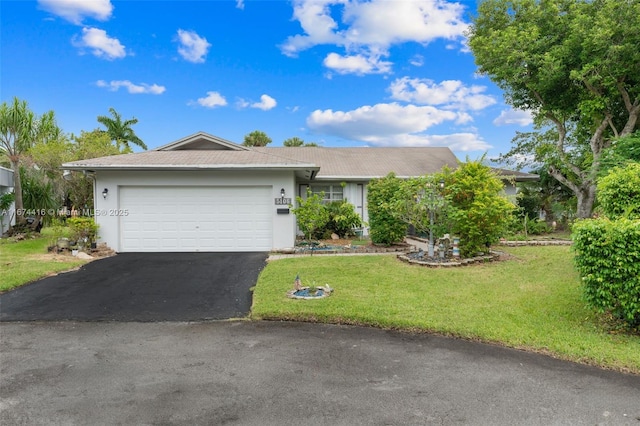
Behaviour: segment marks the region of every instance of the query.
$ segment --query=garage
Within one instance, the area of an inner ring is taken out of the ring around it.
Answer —
[[[121,186],[119,190],[119,208],[116,213],[120,222],[120,252],[234,252],[267,251],[272,248],[273,223],[272,186]]]
[[[65,170],[82,173],[93,180],[95,222],[99,226],[97,243],[104,244],[118,252],[247,252],[262,252],[294,248],[296,236],[296,219],[290,207],[295,201],[295,188],[297,179],[312,180],[320,168],[315,164],[270,153],[260,152],[202,132],[198,133],[149,151],[95,158],[62,164]]]

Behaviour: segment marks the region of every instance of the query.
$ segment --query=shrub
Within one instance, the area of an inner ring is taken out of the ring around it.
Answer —
[[[525,238],[529,235],[541,235],[550,233],[552,231],[552,227],[548,223],[543,220],[537,219],[531,219],[526,215],[512,214],[507,226],[507,231],[512,235],[520,234]]]
[[[632,328],[640,327],[640,220],[631,220],[623,218],[615,221],[606,219],[586,220],[576,222],[572,227],[574,244],[576,266],[581,276],[587,303],[600,312],[610,312],[614,317],[623,321]]]
[[[604,177],[598,181],[598,199],[600,203],[600,208],[605,215],[611,219],[615,219],[623,216],[632,219],[640,219],[640,163],[631,163],[623,167],[615,167]]]
[[[490,244],[496,242],[507,229],[511,217],[511,213],[515,207],[506,197],[503,193],[504,185],[491,168],[482,164],[481,160],[467,161],[445,178],[446,186],[445,191],[448,204],[447,214],[451,224],[453,233],[460,237],[460,248],[462,256],[472,256],[481,251],[485,251]]]
[[[396,177],[392,172],[385,177],[371,180],[368,186],[368,207],[370,234],[371,239],[373,243],[378,244],[390,245],[402,241],[406,235],[407,225],[403,222],[395,217],[390,204],[401,189],[401,180]]]
[[[26,216],[36,216],[38,223],[48,224],[55,215],[45,214],[50,210],[57,209],[60,203],[56,199],[52,182],[48,180],[43,173],[26,169],[21,166],[20,171],[22,187],[23,206],[25,210]]]
[[[318,237],[317,232],[323,230],[329,220],[329,214],[327,209],[323,203],[324,193],[314,194],[309,190],[307,190],[307,196],[306,200],[300,197],[296,197],[298,207],[291,210],[294,215],[295,213],[298,226],[308,240]]]
[[[445,224],[447,205],[443,194],[444,180],[437,179],[436,176],[423,176],[400,181],[400,189],[396,192],[393,200],[389,204],[391,209],[391,213],[399,220],[413,227],[417,235],[426,235],[432,232],[436,236],[442,235],[447,232],[447,228]],[[433,226],[430,224],[433,216]],[[441,181],[443,188],[439,185]]]
[[[350,236],[354,234],[354,229],[363,225],[360,217],[356,212],[353,204],[351,204],[344,200],[342,201],[334,201],[325,205],[329,215],[329,219],[325,227],[325,233],[331,234],[334,233],[342,237]]]
[[[99,227],[91,217],[74,217],[66,220],[72,232],[72,238],[79,243],[84,242],[88,244],[95,243],[97,236],[97,232]]]

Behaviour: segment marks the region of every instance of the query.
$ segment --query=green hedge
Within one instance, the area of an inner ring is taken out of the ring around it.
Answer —
[[[384,178],[373,179],[369,182],[367,195],[368,201],[368,208],[370,235],[372,242],[376,244],[391,245],[395,243],[403,241],[407,231],[407,224],[395,217],[392,212],[389,203],[397,197],[402,187],[402,181],[396,177],[394,173],[390,173]]]
[[[604,177],[599,180],[597,187],[598,189],[597,194],[601,209],[606,217],[613,219],[620,217],[626,217],[630,219],[640,219],[640,163],[630,163],[623,167],[615,167]]]
[[[582,278],[586,301],[600,312],[609,312],[615,317],[627,323],[631,328],[640,327],[640,220],[623,219],[612,221],[605,219],[585,220],[574,223],[573,234],[576,266]]]

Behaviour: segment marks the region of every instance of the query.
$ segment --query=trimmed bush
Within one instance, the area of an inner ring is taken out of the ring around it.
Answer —
[[[482,160],[468,161],[462,164],[450,175],[444,174],[446,185],[445,191],[448,204],[447,214],[451,223],[453,234],[460,237],[460,250],[462,256],[469,257],[485,251],[505,233],[510,222],[511,214],[515,207],[506,197],[504,193],[504,185],[496,173],[489,167],[482,164]]]
[[[632,328],[640,327],[640,220],[631,220],[623,218],[615,221],[606,219],[584,220],[575,223],[572,228],[574,244],[576,266],[582,278],[586,301],[600,313],[609,312],[616,318],[623,321]]]
[[[626,217],[630,219],[640,219],[640,163],[631,163],[623,167],[615,167],[604,177],[598,181],[598,199],[600,203],[600,207],[604,214],[611,219],[615,219],[621,217]]]
[[[401,181],[393,172],[385,177],[371,180],[368,186],[368,208],[370,235],[372,242],[376,244],[391,245],[395,243],[403,241],[407,231],[407,224],[395,217],[390,205],[401,190]]]
[[[333,232],[341,237],[348,237],[354,235],[354,229],[362,226],[362,220],[356,211],[354,205],[344,200],[340,201],[334,201],[326,204],[326,208],[328,211],[329,219],[325,227],[325,234],[329,234],[329,237]]]

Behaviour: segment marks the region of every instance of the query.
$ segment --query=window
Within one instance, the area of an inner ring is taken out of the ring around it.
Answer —
[[[324,191],[324,202],[327,203],[333,201],[343,201],[343,187],[338,184],[333,185],[310,185],[309,188],[313,194],[319,194]]]

